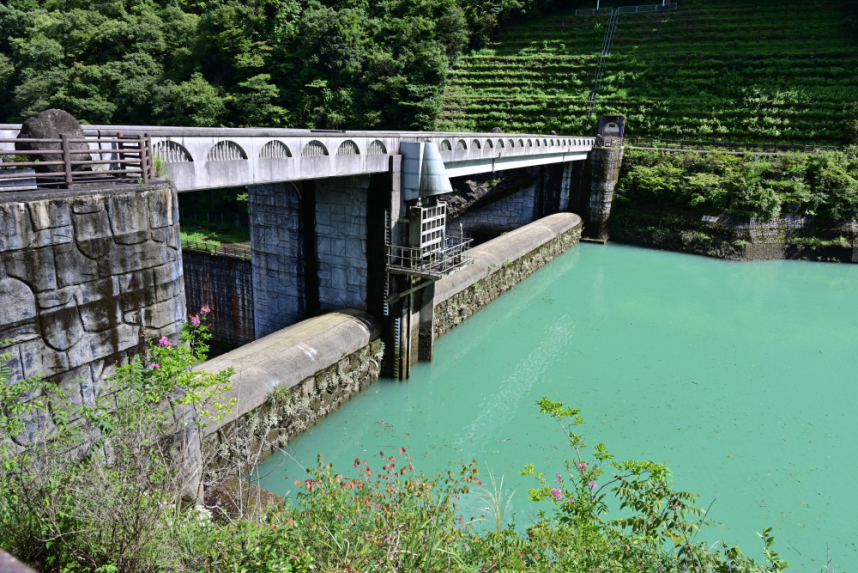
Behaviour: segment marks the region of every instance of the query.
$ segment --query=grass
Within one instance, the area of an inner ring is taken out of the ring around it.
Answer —
[[[246,243],[250,241],[250,233],[249,229],[241,229],[228,225],[214,224],[196,220],[190,220],[188,221],[183,221],[181,227],[181,237],[182,241],[194,241],[203,243],[215,247],[220,247],[224,244],[235,244]]]
[[[733,0],[683,0],[676,11],[665,13],[621,14],[615,43],[600,87],[597,114],[620,114],[628,116],[628,136],[674,139],[719,139],[724,141],[803,143],[842,145],[852,136],[847,128],[848,104],[858,99],[858,0],[834,2],[821,0],[743,3]],[[460,59],[452,74],[440,127],[449,130],[474,129],[485,131],[497,125],[507,131],[535,132],[554,129],[563,134],[585,133],[584,116],[607,17],[576,17],[572,8],[524,24],[506,27],[491,47]]]

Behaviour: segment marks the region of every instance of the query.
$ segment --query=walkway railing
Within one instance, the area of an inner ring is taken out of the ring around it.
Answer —
[[[432,249],[387,245],[386,264],[388,272],[437,279],[449,274],[471,263],[472,259],[466,256],[473,239],[466,239],[459,237],[446,237],[446,245],[440,248]]]
[[[250,247],[245,247],[230,245],[218,245],[205,242],[183,239],[181,242],[183,249],[207,253],[214,256],[228,256],[248,259],[252,258]]]
[[[668,4],[660,4],[633,6],[620,7],[616,9],[617,13],[625,14],[630,13],[658,12],[675,10],[679,7],[677,3],[672,3]],[[590,16],[611,15],[614,9],[610,8],[601,8],[599,9],[592,8],[588,9],[576,9],[575,16]]]
[[[0,191],[35,185],[39,187],[70,189],[76,186],[120,180],[131,182],[147,183],[155,176],[151,137],[147,133],[124,138],[121,133],[114,137],[101,137],[93,139],[74,138],[64,134],[58,139],[30,138],[0,139],[0,148],[24,142],[36,145],[42,149],[16,150],[0,150]]]

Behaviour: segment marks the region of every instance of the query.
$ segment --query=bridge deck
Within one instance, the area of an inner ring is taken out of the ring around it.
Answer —
[[[151,134],[156,153],[165,163],[168,175],[174,180],[179,191],[185,191],[385,172],[390,168],[388,156],[399,153],[400,143],[410,141],[428,142],[437,145],[449,177],[572,161],[583,160],[594,144],[593,137],[527,134],[420,132],[327,131],[315,130],[248,128],[199,128],[144,126],[84,126],[87,137]],[[0,124],[0,138],[15,138],[20,130],[20,124]],[[0,151],[13,151],[11,144],[3,144]]]

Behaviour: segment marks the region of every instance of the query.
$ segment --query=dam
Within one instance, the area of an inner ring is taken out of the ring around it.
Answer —
[[[226,398],[237,400],[231,413],[183,437],[192,452],[215,440],[233,441],[263,457],[264,488],[286,496],[297,471],[291,460],[309,466],[318,453],[341,466],[363,452],[405,447],[426,472],[472,458],[510,479],[519,494],[513,509],[518,524],[534,519],[516,463],[560,463],[560,441],[538,420],[533,402],[545,395],[582,409],[594,441],[604,441],[618,453],[665,460],[677,474],[676,486],[702,494],[701,505],[717,498],[715,518],[732,523],[735,530],[706,532],[755,554],[755,532],[771,524],[793,541],[791,561],[816,566],[819,546],[835,538],[840,556],[854,554],[847,515],[836,502],[850,492],[833,486],[823,495],[815,481],[850,470],[833,450],[837,437],[851,433],[846,411],[812,404],[819,389],[801,382],[823,373],[825,380],[846,381],[854,366],[843,342],[853,334],[853,267],[760,263],[741,265],[604,244],[623,152],[622,141],[520,134],[454,134],[314,133],[95,126],[76,139],[49,140],[63,153],[61,172],[2,173],[13,184],[0,197],[0,292],[8,303],[0,311],[0,338],[10,338],[12,381],[39,373],[70,391],[79,405],[93,403],[113,369],[145,353],[144,335],[175,339],[190,309],[188,299],[208,305],[206,285],[234,282],[252,306],[237,326],[236,348],[195,367],[207,371],[235,370]],[[180,238],[179,193],[239,184],[248,185],[252,241],[248,252],[217,265],[199,252],[185,252]],[[452,179],[498,173],[485,195],[451,203]],[[18,439],[24,446],[52,427],[49,413],[40,413]],[[204,468],[194,465],[187,491],[201,499]],[[275,420],[262,436],[246,430],[251,419]],[[830,391],[850,403],[851,387],[832,381]],[[73,162],[72,153],[87,153],[107,159]],[[477,244],[468,233],[490,233],[496,238]],[[215,304],[215,316],[232,302],[228,295]],[[80,164],[104,166],[82,174],[73,168]],[[808,466],[794,471],[794,456]],[[482,510],[466,499],[464,509]]]

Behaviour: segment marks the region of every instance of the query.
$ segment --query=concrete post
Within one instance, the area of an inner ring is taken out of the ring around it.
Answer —
[[[297,187],[290,182],[249,186],[250,227],[251,233],[253,278],[255,334],[258,339],[307,317],[306,306],[304,251],[305,234],[304,229],[305,219],[301,209],[302,198]]]
[[[419,317],[419,321],[418,360],[428,362],[434,361],[434,319],[435,297],[435,287],[434,283],[423,288],[415,293],[415,300],[418,301]]]
[[[567,163],[558,163],[545,166],[545,170],[541,208],[538,213],[538,219],[562,211],[561,200],[564,169]]]
[[[588,215],[589,225],[585,230],[587,238],[603,242],[608,240],[608,221],[610,217],[615,188],[618,180],[622,162],[624,147],[616,148],[593,148],[588,158],[592,165],[591,189]]]

